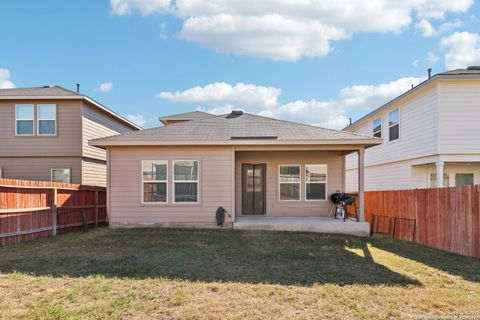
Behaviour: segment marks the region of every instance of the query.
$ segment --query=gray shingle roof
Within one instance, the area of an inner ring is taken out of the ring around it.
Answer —
[[[51,97],[57,96],[61,97],[68,96],[76,96],[83,97],[83,95],[74,92],[58,86],[46,86],[42,87],[18,88],[0,89],[0,96],[8,97],[9,96],[24,96],[28,97],[45,96],[53,96]]]
[[[134,145],[144,142],[156,142],[160,145],[164,142],[180,141],[217,142],[232,142],[242,140],[269,140],[273,141],[292,140],[333,140],[337,141],[344,140],[370,141],[373,145],[379,143],[383,140],[364,135],[322,128],[320,127],[274,119],[246,113],[239,115],[235,115],[231,113],[205,119],[183,122],[173,125],[155,128],[95,140],[91,140],[93,145],[110,145],[108,143]]]
[[[172,115],[163,117],[159,117],[160,122],[164,123],[165,124],[169,121],[184,120],[188,121],[192,120],[196,120],[210,118],[215,117],[215,115],[208,113],[200,111],[192,111],[194,112],[189,112],[177,114]]]
[[[440,75],[480,75],[480,69],[454,69],[456,70],[452,70],[441,73],[438,74]]]

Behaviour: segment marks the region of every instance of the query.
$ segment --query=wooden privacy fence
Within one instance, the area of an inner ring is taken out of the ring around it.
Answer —
[[[85,213],[87,224],[98,226],[99,224],[107,222],[106,205],[106,188],[102,187],[39,181],[0,179],[0,246],[17,243],[25,241],[79,230],[83,226],[81,213]]]
[[[480,185],[462,187],[384,191],[371,191],[365,193],[365,220],[371,223],[375,220],[374,231],[381,233],[391,233],[393,228],[396,238],[413,241],[424,245],[471,257],[480,258]],[[393,218],[397,218],[394,227],[392,227]]]

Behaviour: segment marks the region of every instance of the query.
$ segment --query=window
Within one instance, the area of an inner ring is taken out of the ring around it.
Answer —
[[[305,165],[305,182],[306,186],[305,190],[306,200],[326,200],[327,184],[327,164],[312,164],[310,165]]]
[[[300,165],[279,165],[279,200],[300,200],[300,173],[301,169]]]
[[[382,136],[381,132],[382,128],[382,119],[380,118],[378,118],[373,121],[373,136],[376,137],[381,138]]]
[[[199,203],[199,177],[198,173],[199,169],[198,161],[194,160],[183,160],[179,161],[177,160],[173,162],[174,170],[173,179],[174,177],[174,203]]]
[[[51,169],[51,181],[56,182],[66,183],[70,183],[71,182],[71,178],[70,169]]]
[[[16,135],[34,135],[34,105],[16,105]]]
[[[2,167],[0,167],[0,178],[4,178],[4,172]]]
[[[389,141],[393,141],[399,139],[399,109],[397,108],[389,113]]]
[[[37,125],[38,135],[56,135],[56,106],[52,104],[44,104],[42,105],[37,105]]]
[[[455,176],[455,186],[458,187],[469,185],[473,185],[474,183],[474,174],[472,173],[457,173]]]
[[[146,160],[142,162],[142,174],[143,196],[143,203],[167,203],[167,185],[168,165],[168,161],[164,160]]]
[[[430,188],[437,188],[437,174],[435,173],[431,173],[430,176]],[[443,174],[443,187],[449,187],[449,174]]]

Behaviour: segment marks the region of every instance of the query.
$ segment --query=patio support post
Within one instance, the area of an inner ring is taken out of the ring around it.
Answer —
[[[364,177],[365,173],[364,164],[364,158],[365,150],[366,149],[362,148],[357,151],[358,155],[358,211],[359,209],[358,215],[358,219],[361,223],[365,221],[364,205]]]
[[[444,162],[440,161],[438,162],[436,162],[436,179],[437,177],[436,183],[436,187],[438,188],[442,188],[444,183],[444,178],[443,180],[444,172]]]

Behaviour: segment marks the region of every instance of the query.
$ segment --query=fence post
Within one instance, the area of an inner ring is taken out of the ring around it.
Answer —
[[[52,191],[52,206],[51,204],[52,212],[52,235],[55,236],[57,235],[57,188],[53,188]]]
[[[99,207],[98,209],[99,203],[99,192],[97,189],[95,192],[95,204],[94,215],[95,227],[98,227],[98,215]]]

